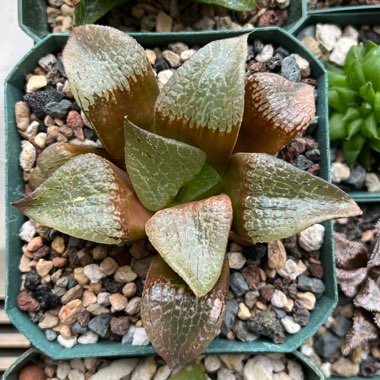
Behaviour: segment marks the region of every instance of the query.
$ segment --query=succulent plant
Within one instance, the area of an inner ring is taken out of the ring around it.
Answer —
[[[330,67],[328,71],[329,79],[329,105],[332,110],[330,120],[330,138],[338,147],[342,147],[347,162],[351,165],[358,161],[369,170],[373,161],[373,152],[380,152],[380,80],[378,75],[380,68],[380,46],[368,41],[366,45],[360,44],[351,48],[345,61],[344,70]]]
[[[64,49],[63,60],[72,93],[110,156],[106,160],[104,151],[57,144],[42,152],[38,161],[35,190],[23,199],[14,203],[24,214],[42,224],[76,237],[107,244],[120,244],[148,236],[150,241],[159,254],[151,265],[145,284],[141,307],[142,320],[153,345],[171,367],[189,362],[203,351],[218,333],[223,320],[229,281],[229,270],[225,255],[231,228],[250,244],[277,240],[294,235],[312,224],[333,218],[361,214],[359,207],[340,189],[269,154],[275,154],[297,134],[305,130],[315,114],[313,88],[306,84],[290,82],[275,74],[257,73],[246,78],[247,41],[248,35],[212,42],[202,48],[178,69],[159,94],[156,79],[143,48],[132,38],[115,29],[93,25],[75,28]],[[243,143],[241,139],[251,141],[252,145]],[[235,147],[244,146],[233,154]]]
[[[380,222],[376,223],[374,235],[369,251],[364,244],[346,239],[342,234],[335,233],[335,246],[337,266],[337,276],[338,282],[342,291],[346,296],[354,298],[353,302],[356,307],[351,330],[347,336],[343,352],[346,356],[351,351],[360,347],[364,346],[367,342],[376,340],[380,338],[380,289],[379,281],[380,277]]]

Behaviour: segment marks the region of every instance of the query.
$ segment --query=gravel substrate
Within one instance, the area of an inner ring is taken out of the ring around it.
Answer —
[[[31,379],[38,380],[61,379],[80,380],[89,379],[93,380],[112,379],[149,380],[165,380],[177,373],[181,368],[170,369],[159,357],[149,357],[141,359],[135,358],[127,358],[108,360],[97,358],[75,359],[68,361],[55,361],[41,356],[38,361],[23,368],[20,373],[19,380],[26,380]],[[197,361],[204,370],[208,380],[264,380],[268,379],[279,380],[304,380],[303,370],[299,362],[282,354],[272,353],[274,354],[248,355],[211,355],[198,357]]]
[[[121,6],[112,10],[97,23],[111,26],[127,32],[136,31],[149,32],[147,31],[166,32],[233,29],[250,28],[257,26],[266,26],[275,25],[280,26],[286,23],[288,16],[290,0],[257,0],[256,9],[249,12],[234,12],[222,7],[202,5],[191,0],[132,0]],[[48,0],[47,14],[50,27],[53,32],[63,32],[70,31],[75,24],[74,15],[73,0]]]
[[[140,303],[144,281],[150,264],[156,253],[147,239],[120,246],[102,245],[73,238],[29,220],[21,227],[20,236],[25,243],[19,269],[23,274],[22,290],[18,296],[17,303],[20,309],[28,313],[32,321],[45,331],[47,339],[69,348],[78,343],[85,344],[95,343],[100,339],[107,339],[135,345],[147,345],[149,341],[140,318]],[[284,342],[286,334],[294,334],[309,323],[309,316],[325,289],[322,279],[324,272],[319,257],[324,234],[324,226],[317,224],[303,231],[299,235],[270,244],[258,244],[248,247],[241,246],[236,241],[230,240],[227,253],[231,272],[231,282],[226,315],[221,331],[221,336],[242,341],[253,341],[261,335],[278,343]],[[101,147],[99,140],[72,97],[60,58],[50,54],[40,59],[38,68],[26,78],[26,93],[23,101],[16,103],[17,127],[23,139],[20,163],[24,171],[25,194],[31,191],[28,181],[34,169],[37,158],[44,148],[56,142],[69,142],[74,144]],[[291,55],[284,49],[262,44],[258,39],[249,48],[247,72],[268,71],[278,72],[292,81],[304,81],[315,86],[315,81],[310,78],[309,63],[297,55]],[[320,154],[317,143],[311,135],[318,123],[317,117],[304,135],[297,138],[280,152],[279,156],[302,169],[318,175]],[[146,50],[161,89],[176,69],[196,51],[197,47],[190,48],[182,43],[173,43],[166,49]]]

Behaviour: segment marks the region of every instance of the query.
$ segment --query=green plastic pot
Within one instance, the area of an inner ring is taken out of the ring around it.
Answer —
[[[347,12],[356,13],[364,11],[371,12],[380,9],[380,5],[354,5],[350,6],[345,6],[329,7],[317,9],[313,8],[308,8],[308,12],[306,12],[310,15],[325,14],[336,14],[340,15],[342,12],[345,13]]]
[[[22,172],[18,162],[20,151],[20,137],[17,131],[14,112],[14,104],[23,98],[26,74],[32,72],[37,65],[40,58],[47,54],[61,51],[67,39],[67,35],[50,35],[33,47],[16,66],[5,81],[6,146],[7,167],[6,198],[7,235],[6,242],[7,272],[6,284],[7,288],[6,311],[14,325],[30,340],[33,345],[52,358],[59,359],[74,357],[145,355],[154,353],[152,346],[135,346],[108,341],[100,342],[94,345],[77,345],[70,349],[64,348],[56,342],[49,342],[46,338],[44,332],[31,322],[28,315],[18,309],[16,305],[16,298],[20,290],[21,274],[18,269],[23,244],[18,235],[21,226],[25,219],[19,211],[9,203],[22,197],[24,186]],[[333,251],[332,223],[327,221],[324,244],[322,249],[321,258],[325,272],[326,293],[318,300],[315,310],[311,314],[310,323],[296,334],[288,337],[285,343],[278,345],[262,339],[249,343],[219,339],[215,340],[206,351],[210,353],[273,352],[291,352],[296,350],[303,342],[314,334],[332,312],[337,302],[337,290],[335,272],[335,261]],[[327,76],[322,64],[308,53],[296,38],[278,28],[264,28],[252,31],[250,39],[259,38],[265,43],[272,42],[292,52],[297,53],[310,61],[312,74],[318,83],[318,98],[317,113],[320,119],[317,136],[321,153],[321,176],[330,181],[329,139],[327,125]],[[145,47],[162,47],[171,42],[181,41],[190,45],[203,45],[213,40],[239,35],[239,32],[222,31],[217,34],[204,33],[195,35],[187,34],[141,35],[136,39]]]
[[[378,25],[380,21],[380,5],[378,6],[373,6],[376,10],[361,12],[329,12],[331,13],[324,12],[311,14],[300,24],[294,29],[292,34],[296,36],[301,30],[310,25],[315,25],[319,23],[326,24],[324,23],[336,24],[344,27],[350,25],[356,26],[365,25]],[[380,202],[380,192],[354,191],[348,193],[355,201],[364,203],[373,202]]]
[[[47,0],[18,0],[18,19],[19,25],[24,32],[32,38],[36,43],[47,35],[52,33],[48,24],[46,12],[47,4]],[[288,20],[284,28],[290,32],[299,26],[307,15],[307,5],[305,0],[290,0],[290,11]],[[158,35],[163,37],[167,35],[167,33],[162,33],[149,32],[145,33],[132,33],[132,35],[146,34],[149,35]],[[208,34],[217,36],[219,31],[212,30],[214,31],[207,31]],[[205,32],[185,32],[194,35],[201,35]],[[244,29],[239,32],[247,32],[252,31],[249,29]],[[183,31],[178,33],[173,32],[174,35],[182,35]]]
[[[21,369],[30,364],[34,364],[38,363],[40,352],[35,349],[30,349],[22,354],[6,371],[3,376],[3,380],[17,380]],[[288,355],[298,361],[302,365],[305,379],[310,380],[323,380],[325,379],[323,375],[319,369],[305,356],[301,353],[297,351],[289,354]]]

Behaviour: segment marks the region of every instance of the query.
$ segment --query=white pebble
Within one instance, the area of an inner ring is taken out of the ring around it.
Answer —
[[[315,224],[311,226],[300,232],[298,240],[299,244],[304,250],[308,252],[315,251],[320,249],[323,243],[325,228],[322,224]]]
[[[21,144],[22,146],[22,150],[20,156],[20,165],[24,171],[30,171],[34,165],[36,158],[36,151],[34,146],[29,141],[23,140]]]
[[[163,58],[167,61],[172,68],[176,68],[180,66],[181,65],[181,61],[180,56],[172,51],[168,50],[164,50],[162,54]]]
[[[285,8],[289,7],[290,1],[291,0],[275,0],[275,4],[281,9],[285,9]]]
[[[285,262],[285,265],[281,268],[276,269],[277,273],[282,277],[288,277],[292,280],[294,281],[301,273],[298,266],[297,265],[293,260],[289,259]]]
[[[173,71],[168,69],[169,70],[164,70],[158,73],[157,78],[160,83],[164,85],[165,85],[172,76],[173,75]]]
[[[77,369],[82,372],[86,371],[85,370],[85,366],[83,360],[78,358],[77,358],[70,360],[70,367],[73,369]]]
[[[56,372],[57,377],[62,380],[67,378],[68,375],[70,371],[70,365],[66,362],[59,362]]]
[[[277,289],[275,289],[272,295],[271,302],[271,304],[275,307],[280,308],[284,308],[287,304],[287,296],[281,291]]]
[[[290,56],[293,56],[301,72],[301,76],[302,78],[306,78],[310,76],[310,63],[305,59],[299,55],[297,54],[293,54]]]
[[[301,365],[297,362],[293,360],[288,360],[287,366],[289,375],[292,380],[304,380],[304,376],[303,371]]]
[[[273,56],[274,50],[273,46],[270,44],[266,45],[265,45],[262,51],[255,57],[256,61],[261,62],[267,62]]]
[[[34,141],[36,145],[43,149],[44,148],[46,147],[47,133],[43,132],[39,132],[35,137]]]
[[[245,265],[246,261],[246,259],[244,255],[240,252],[228,252],[228,262],[230,269],[234,269],[239,270]]]
[[[333,162],[331,166],[332,181],[336,183],[339,183],[348,179],[351,173],[351,171],[348,165],[344,163],[338,162]]]
[[[359,33],[357,29],[350,25],[349,25],[345,27],[343,31],[343,35],[344,37],[348,37],[357,41],[359,37]]]
[[[357,45],[357,41],[349,37],[341,37],[337,42],[332,52],[329,57],[329,60],[334,63],[335,63],[340,66],[344,66],[348,53],[352,46]]]
[[[332,363],[328,362],[324,362],[320,367],[320,369],[326,378],[330,378],[332,373],[331,366],[332,368]]]
[[[221,362],[217,355],[207,355],[205,358],[204,362],[205,368],[208,371],[206,372],[212,373],[217,372],[221,365]]]
[[[87,331],[86,333],[82,335],[78,338],[78,342],[81,344],[94,344],[98,342],[99,336],[95,333],[91,331]]]
[[[85,380],[85,377],[83,372],[81,372],[77,369],[71,369],[68,375],[68,379],[71,380]]]
[[[193,49],[189,49],[191,50],[186,50],[181,53],[180,57],[182,62],[184,62],[188,60],[196,51]]]
[[[20,229],[19,235],[21,239],[27,242],[29,242],[32,240],[36,233],[36,230],[34,222],[30,220],[29,220],[24,223],[23,224]]]
[[[52,69],[53,67],[57,62],[57,61],[56,57],[52,54],[49,54],[43,57],[39,60],[39,64],[44,70],[48,71]]]
[[[139,359],[135,358],[128,359],[124,358],[125,359],[114,360],[108,365],[98,370],[94,375],[89,378],[89,380],[119,380],[123,378],[129,378],[128,375],[130,375],[138,363]]]
[[[57,340],[59,344],[66,348],[71,348],[75,345],[77,344],[77,339],[76,337],[72,337],[65,339],[62,335],[58,335],[58,336]]]
[[[367,188],[368,192],[380,192],[380,180],[378,175],[374,173],[367,173],[365,177],[365,184]]]
[[[144,345],[148,345],[150,342],[149,338],[146,332],[145,328],[141,327],[136,327],[134,331],[133,336],[132,345],[137,345],[141,346]]]
[[[170,369],[168,365],[164,365],[158,368],[154,377],[153,380],[167,380],[171,374],[172,370]]]
[[[295,322],[293,317],[291,316],[286,316],[281,319],[281,323],[285,330],[290,334],[294,334],[298,332],[301,328],[301,326],[297,323]]]
[[[317,24],[316,27],[316,38],[317,40],[325,51],[330,52],[334,47],[339,38],[342,36],[342,31],[337,25],[331,24]]]
[[[136,328],[133,324],[131,327],[130,325],[128,332],[123,336],[122,340],[122,344],[128,343],[132,343],[134,334],[134,332]]]
[[[106,277],[106,274],[100,269],[99,265],[95,264],[89,264],[84,267],[84,274],[88,277],[92,284],[93,283],[97,283],[102,279]]]

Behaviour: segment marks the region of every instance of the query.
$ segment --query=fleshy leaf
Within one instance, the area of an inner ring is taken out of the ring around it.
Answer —
[[[373,103],[373,108],[375,115],[376,120],[379,124],[380,122],[380,92],[376,92]]]
[[[229,286],[229,268],[226,260],[224,261],[222,273],[214,288],[205,297],[197,298],[186,284],[165,262],[161,257],[157,256],[152,263],[148,273],[141,302],[141,316],[143,324],[156,351],[161,355],[171,368],[191,362],[195,358],[206,348],[219,332],[224,317],[226,297]]]
[[[360,313],[356,312],[353,318],[353,325],[350,331],[347,336],[345,344],[343,348],[343,354],[348,355],[350,351],[354,349],[362,346],[369,341],[374,340],[378,338],[378,332],[376,327],[373,323],[369,321]]]
[[[244,103],[245,62],[247,55],[247,34],[238,37],[214,41],[202,48],[180,67],[169,80],[159,95],[155,107],[155,121],[156,133],[178,140],[199,148],[207,154],[207,161],[219,168],[223,168],[227,163],[234,147],[242,120]]]
[[[127,1],[128,0],[80,0],[75,6],[75,21],[76,25],[80,25],[91,24],[95,23],[97,20],[103,16],[109,11],[115,7]]]
[[[159,91],[153,71],[143,48],[138,44],[136,40],[122,32],[112,28],[95,25],[87,25],[73,29],[63,53],[63,62],[73,95],[96,132],[103,145],[120,166],[124,166],[124,117],[128,115],[129,120],[140,127],[146,129],[152,128],[154,121],[154,104]]]
[[[343,114],[335,112],[331,116],[329,121],[330,129],[330,140],[333,141],[340,139],[343,139],[347,137],[346,125]]]
[[[380,289],[376,282],[371,278],[367,278],[366,282],[359,292],[355,298],[354,303],[356,307],[361,307],[368,311],[373,312],[380,312]]]
[[[350,297],[354,297],[357,293],[359,287],[365,279],[369,270],[365,267],[357,269],[351,270],[339,269],[337,267],[336,272],[337,280],[339,284],[341,289],[346,296]]]
[[[348,122],[356,120],[360,118],[360,114],[356,107],[348,107],[344,115],[344,121]]]
[[[336,89],[337,88],[329,88],[328,93],[328,101],[329,107],[333,108],[333,109],[341,114],[344,114],[346,109],[346,107]]]
[[[366,140],[365,137],[360,134],[356,134],[349,140],[344,141],[342,146],[343,148],[344,155],[346,159],[348,164],[352,166],[356,161],[358,157],[364,146]]]
[[[357,90],[366,83],[366,79],[363,72],[361,60],[363,59],[364,50],[362,45],[358,45],[352,47],[347,55],[344,67],[344,70],[346,74],[346,82],[348,86],[355,90]]]
[[[348,123],[347,130],[348,134],[347,139],[349,139],[356,135],[360,130],[363,122],[363,121],[364,120],[359,118]]]
[[[376,46],[368,51],[366,53],[363,60],[362,67],[366,80],[372,83],[375,91],[380,91],[380,80],[379,76],[380,64],[380,46]]]
[[[199,3],[213,5],[222,6],[222,7],[237,11],[244,12],[252,11],[254,9],[255,5],[255,0],[195,0]]]
[[[239,136],[235,147],[234,152],[260,152],[274,154],[280,150],[302,131],[305,130],[315,115],[314,87],[303,83],[294,83],[277,74],[271,73],[255,73],[248,77],[246,81],[245,102],[244,114]]]
[[[368,258],[367,253],[367,249],[364,244],[354,241],[349,240],[342,234],[334,233],[334,240],[335,256],[337,264],[340,268],[349,269],[353,269],[364,266],[366,265]]]
[[[174,201],[174,204],[180,204],[188,202],[195,200],[203,199],[216,194],[220,188],[221,182],[221,178],[216,170],[213,169],[210,164],[205,163],[199,173],[181,189]]]
[[[330,219],[358,215],[362,213],[360,209],[354,201],[340,189],[324,180],[303,171],[284,161],[266,154],[254,153],[238,153],[231,158],[224,183],[226,192],[230,197],[233,205],[234,213],[233,228],[244,238],[256,242],[267,242],[292,236],[311,225]]]
[[[346,79],[343,71],[338,72],[331,70],[330,71],[330,66],[328,72],[327,70],[328,76],[328,82],[330,87],[342,86],[346,86]]]
[[[204,152],[197,148],[181,142],[154,134],[138,127],[126,120],[125,125],[125,161],[127,170],[138,197],[144,206],[151,211],[156,211],[161,209],[168,205],[175,197],[183,185],[195,177],[201,170],[206,160],[206,156]]]
[[[135,240],[145,237],[144,226],[151,215],[140,203],[135,194],[129,187],[126,181],[126,174],[114,165],[103,158],[93,154],[86,154],[75,157],[60,167],[46,181],[27,197],[13,204],[30,218],[40,223],[72,236],[100,243],[117,244],[126,241]]]
[[[371,82],[367,82],[367,83],[360,87],[359,92],[360,95],[366,102],[371,103],[373,102],[375,94],[373,87]]]
[[[211,290],[219,278],[223,265],[233,213],[230,199],[225,195],[220,195],[203,200],[187,203],[159,211],[148,221],[145,227],[146,233],[151,243],[167,263],[189,286],[197,297],[202,297]]]
[[[377,124],[375,118],[374,113],[372,113],[364,119],[364,120],[361,126],[361,133],[365,136],[371,139],[379,139],[379,133],[377,129]]]
[[[207,378],[204,372],[204,371],[200,365],[196,363],[187,366],[181,370],[175,375],[170,377],[169,380],[207,380]]]
[[[95,154],[107,159],[110,159],[110,157],[106,151],[101,149],[91,147],[76,145],[68,143],[55,143],[45,148],[38,157],[37,163],[38,181],[36,176],[33,186],[34,188],[38,186],[45,180],[49,177],[61,166],[72,158],[82,154],[91,153]]]

